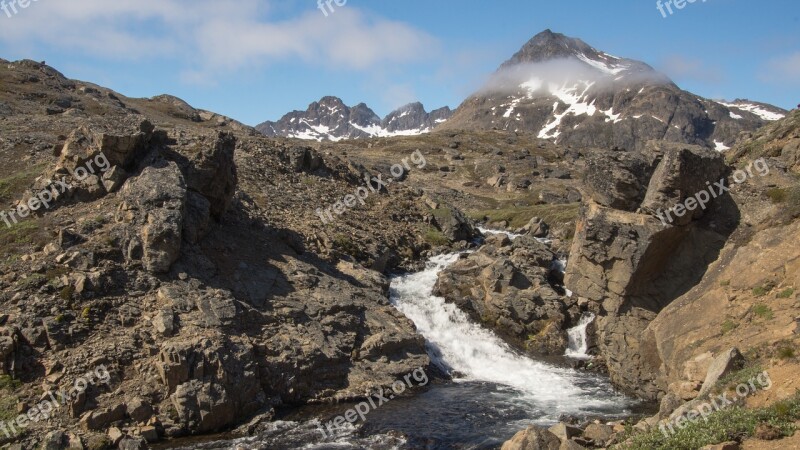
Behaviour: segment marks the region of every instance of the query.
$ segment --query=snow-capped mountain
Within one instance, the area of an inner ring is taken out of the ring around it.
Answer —
[[[640,149],[652,138],[707,146],[722,151],[732,146],[740,132],[754,130],[768,121],[782,118],[787,112],[774,106],[749,101],[719,102],[703,98],[681,89],[667,77],[643,62],[617,57],[598,50],[579,40],[546,30],[530,40],[510,59],[503,63],[487,85],[460,105],[442,129],[500,129],[530,132],[560,144],[590,147]]]
[[[329,96],[309,105],[307,111],[292,111],[276,122],[266,121],[255,128],[267,136],[274,136],[316,140],[320,141],[325,140],[336,141],[344,139],[414,135],[425,133],[447,120],[453,114],[449,107],[441,108],[428,113],[421,103],[411,103],[392,112],[382,119],[363,103],[350,107],[346,106],[340,98]]]

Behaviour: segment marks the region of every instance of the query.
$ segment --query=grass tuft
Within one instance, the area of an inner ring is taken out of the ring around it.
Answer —
[[[733,407],[715,412],[709,415],[707,421],[700,419],[695,422],[690,422],[682,429],[675,427],[675,434],[666,435],[657,428],[649,432],[633,435],[628,442],[610,447],[616,450],[695,450],[702,447],[729,441],[739,441],[743,438],[753,436],[757,427],[761,424],[768,424],[776,428],[785,437],[791,436],[795,431],[796,427],[795,423],[800,417],[800,392],[795,397],[775,404],[769,407],[754,409],[745,409],[737,407]]]

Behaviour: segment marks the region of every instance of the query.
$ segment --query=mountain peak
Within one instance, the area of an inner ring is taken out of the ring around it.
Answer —
[[[581,55],[590,55],[599,53],[599,52],[581,40],[576,38],[572,38],[560,33],[556,33],[548,29],[536,35],[531,39],[509,60],[503,64],[504,67],[523,63],[535,63],[558,59],[574,57]]]
[[[335,141],[345,139],[394,136],[399,135],[413,135],[425,133],[447,120],[452,114],[450,107],[443,107],[428,113],[421,102],[409,103],[393,111],[383,119],[378,116],[364,102],[349,108],[339,97],[325,96],[317,102],[311,103],[306,111],[293,111],[275,122],[268,121],[259,125],[255,128],[268,136],[279,136],[306,139]]]

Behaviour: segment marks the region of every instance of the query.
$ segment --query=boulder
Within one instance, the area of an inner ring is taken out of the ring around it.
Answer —
[[[156,369],[170,394],[170,401],[177,411],[181,424],[194,433],[202,433],[218,430],[230,425],[262,408],[266,405],[266,397],[260,383],[254,363],[253,347],[249,344],[231,341],[218,336],[215,340],[203,339],[195,342],[181,341],[164,344],[156,362]]]
[[[678,144],[662,143],[663,148],[663,157],[657,167],[650,180],[645,198],[641,205],[642,210],[651,214],[657,214],[661,211],[666,211],[680,204],[701,192],[709,189],[709,185],[717,182],[725,176],[728,170],[722,155],[718,152],[697,146],[682,146]],[[686,225],[704,214],[705,209],[698,205],[694,210],[680,217],[672,213],[673,222],[667,222],[676,225]]]
[[[145,422],[153,416],[154,411],[151,405],[147,402],[138,397],[127,402],[126,409],[129,417],[136,422],[141,423]]]
[[[547,430],[552,433],[559,438],[560,441],[565,442],[577,436],[581,436],[583,432],[580,428],[561,422],[557,423],[559,424],[554,425]]]
[[[572,300],[565,300],[552,286],[549,279],[550,267],[556,256],[548,247],[529,236],[523,236],[511,241],[506,235],[495,235],[487,238],[481,249],[460,259],[442,271],[434,288],[434,293],[457,305],[475,320],[494,330],[502,337],[517,348],[528,350],[531,354],[563,354],[567,341],[564,326],[567,320],[567,310]]]
[[[517,433],[513,438],[502,445],[501,450],[559,450],[561,446],[561,442],[558,437],[549,431],[543,428],[535,426],[531,426],[524,430]]]
[[[119,442],[118,446],[119,450],[146,450],[150,448],[144,438],[138,437],[126,436]]]
[[[737,348],[731,348],[717,356],[711,364],[709,368],[701,389],[699,395],[703,395],[711,391],[720,379],[733,372],[741,369],[744,365],[745,361],[744,357]]]
[[[434,211],[434,215],[436,224],[440,230],[451,242],[470,241],[474,239],[480,235],[472,220],[468,219],[460,210],[452,207],[443,207]]]
[[[85,413],[81,418],[81,422],[85,429],[90,430],[96,430],[105,429],[113,423],[125,419],[126,409],[124,404],[118,404],[108,408],[103,408]]]
[[[595,423],[591,423],[584,429],[583,437],[594,442],[596,446],[604,447],[610,440],[614,433],[613,428],[608,425]]]
[[[174,162],[163,162],[145,168],[140,175],[128,181],[121,190],[122,201],[117,214],[117,220],[130,225],[124,248],[127,247],[125,253],[128,259],[141,259],[146,269],[152,272],[161,273],[169,271],[172,264],[179,257],[185,216],[185,208],[187,191],[183,176]]]
[[[644,199],[647,191],[648,183],[652,174],[652,162],[640,152],[607,151],[590,153],[586,160],[586,169],[583,180],[585,184],[588,196],[595,202],[604,206],[626,211],[635,211]]]

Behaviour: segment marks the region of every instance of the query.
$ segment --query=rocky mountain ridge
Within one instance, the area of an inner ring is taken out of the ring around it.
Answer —
[[[428,132],[438,125],[448,120],[452,113],[449,107],[439,108],[428,113],[420,102],[407,104],[393,111],[381,120],[364,102],[350,108],[338,97],[328,96],[317,102],[311,103],[306,111],[294,111],[287,114],[277,121],[268,121],[256,126],[257,130],[269,137],[285,137],[319,141],[323,140],[332,141],[347,139],[416,135]]]

